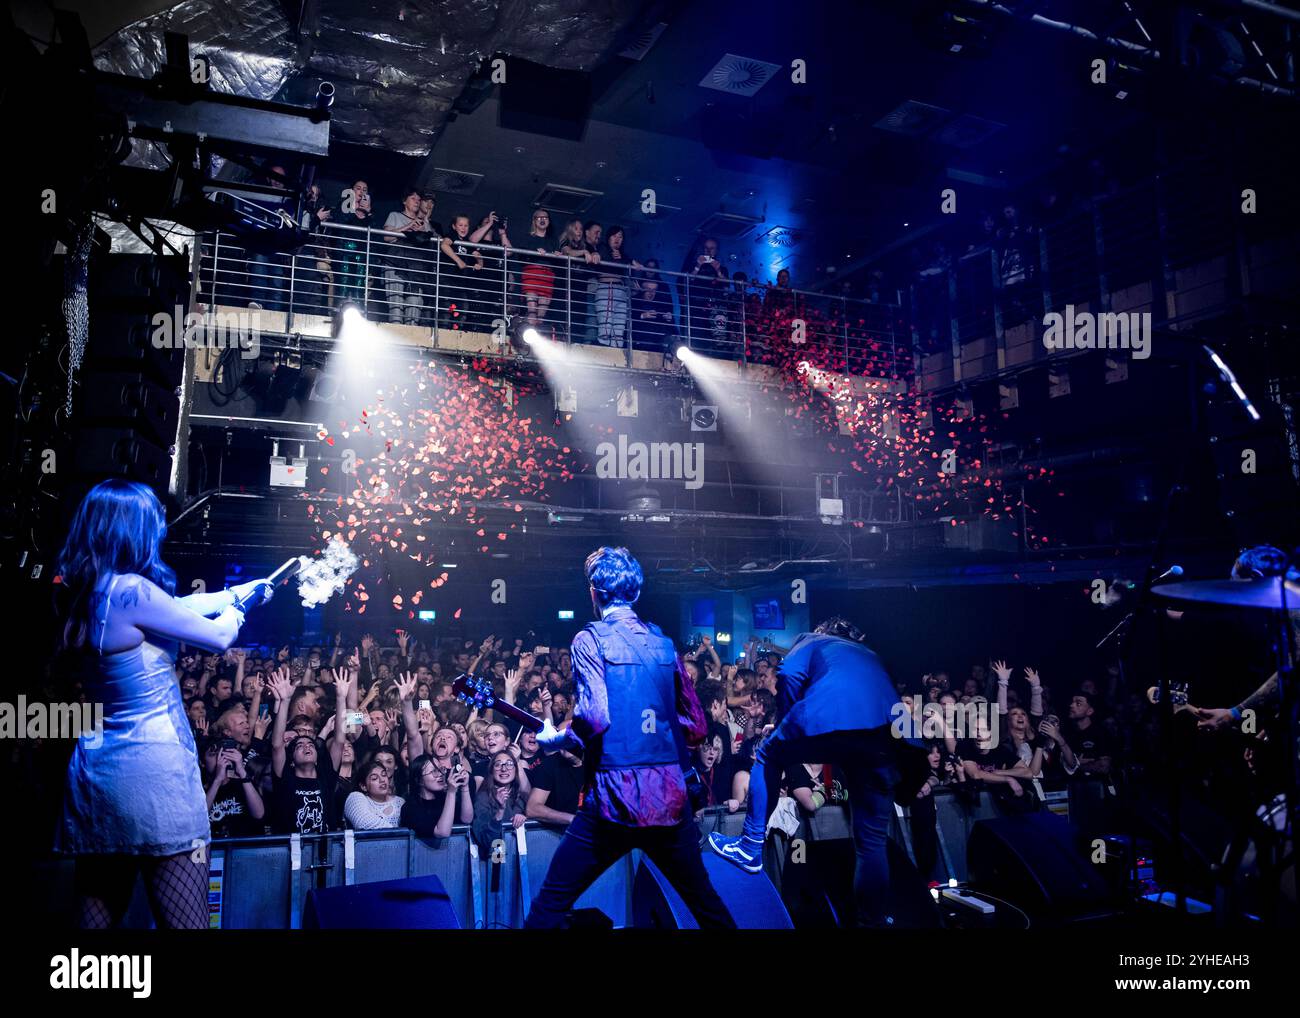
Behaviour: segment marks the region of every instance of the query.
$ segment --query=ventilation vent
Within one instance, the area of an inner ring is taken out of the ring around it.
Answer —
[[[710,70],[700,82],[700,86],[740,96],[752,97],[781,69],[779,65],[728,53]]]
[[[873,125],[879,129],[910,136],[918,137],[927,135],[949,121],[952,116],[951,111],[916,101],[907,100]]]
[[[697,227],[697,233],[722,239],[734,240],[742,238],[750,233],[763,221],[759,218],[739,215],[731,213],[714,213]]]
[[[964,149],[976,146],[1004,129],[1005,125],[968,114],[955,114],[949,110],[908,99],[873,125],[880,129],[911,137],[924,137],[942,145]]]
[[[945,126],[934,135],[934,140],[945,145],[962,149],[970,148],[982,143],[995,134],[1004,129],[1005,125],[968,114],[964,114],[957,117]]]
[[[571,215],[582,215],[593,207],[597,200],[603,196],[601,192],[551,183],[547,183],[533,200],[533,206],[546,208],[552,212]]]
[[[430,190],[453,195],[470,196],[476,192],[483,179],[483,174],[435,167],[424,183],[423,190]]]
[[[792,229],[783,227],[775,227],[761,237],[772,247],[782,249],[787,249],[795,247],[803,241],[803,233]]]
[[[667,24],[663,22],[659,22],[639,34],[624,50],[620,51],[619,55],[628,59],[639,60],[643,59],[666,28]]]

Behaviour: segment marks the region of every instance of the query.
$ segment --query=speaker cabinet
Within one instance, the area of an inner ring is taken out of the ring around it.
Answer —
[[[460,925],[444,886],[439,878],[431,876],[368,883],[311,891],[307,895],[302,924],[305,929],[459,929]]]

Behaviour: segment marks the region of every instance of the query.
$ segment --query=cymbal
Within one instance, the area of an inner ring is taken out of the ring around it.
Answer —
[[[1282,581],[1279,576],[1265,579],[1245,580],[1204,580],[1158,585],[1151,588],[1153,594],[1169,599],[1278,610],[1282,605]],[[1300,609],[1300,584],[1286,583],[1286,608],[1293,610]]]

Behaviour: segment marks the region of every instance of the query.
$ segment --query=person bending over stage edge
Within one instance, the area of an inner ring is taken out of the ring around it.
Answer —
[[[534,929],[559,927],[580,895],[611,865],[635,847],[643,851],[678,891],[702,928],[733,928],[736,924],[710,882],[701,857],[700,842],[681,762],[687,746],[701,742],[708,724],[680,657],[658,627],[639,618],[633,609],[645,581],[641,567],[625,548],[601,547],[586,559],[585,572],[597,621],[586,625],[573,640],[571,654],[576,696],[571,724],[559,731],[548,721],[536,740],[545,750],[569,749],[583,754],[586,774],[580,805],[552,860],[545,880],[532,905],[524,926]]]
[[[174,597],[175,575],[160,559],[160,546],[166,530],[163,508],[154,493],[142,484],[115,479],[96,485],[79,505],[59,561],[56,609],[64,622],[60,646],[84,671],[87,700],[103,704],[103,731],[82,734],[69,762],[62,817],[56,838],[57,850],[76,855],[75,887],[81,928],[107,928],[119,925],[128,907],[137,872],[142,870],[150,905],[159,928],[207,928],[209,817],[196,749],[174,670],[176,642],[218,653],[232,646],[245,618],[235,599],[268,600],[273,588],[263,579],[216,593]]]
[[[811,760],[830,764],[836,769],[848,791],[856,856],[854,887],[858,926],[887,926],[888,884],[887,831],[895,793],[902,802],[916,795],[929,770],[925,750],[918,741],[896,738],[891,726],[897,694],[876,654],[862,644],[862,634],[850,623],[836,616],[797,638],[777,673],[776,726],[756,748],[751,771],[749,808],[741,837],[709,834],[711,849],[748,873],[760,874],[767,822],[776,806],[783,771]]]

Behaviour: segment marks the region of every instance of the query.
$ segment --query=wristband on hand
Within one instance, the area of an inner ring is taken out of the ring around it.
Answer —
[[[1242,721],[1243,713],[1240,707],[1235,706],[1229,710],[1230,715],[1234,721]]]

